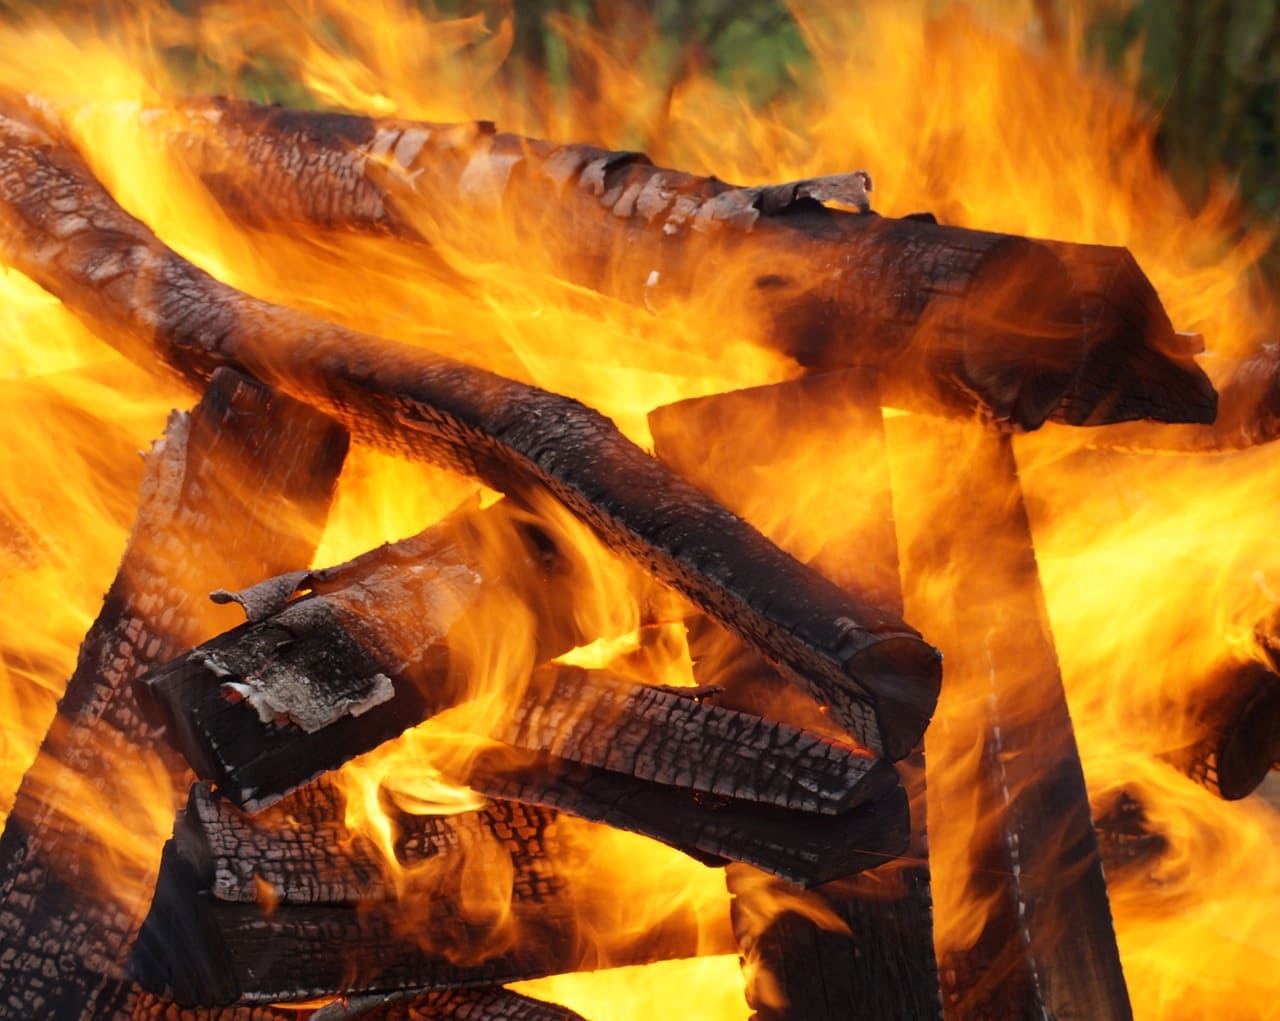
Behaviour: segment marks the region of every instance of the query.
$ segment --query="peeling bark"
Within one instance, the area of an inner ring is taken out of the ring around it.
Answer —
[[[1093,267],[1128,254],[1099,246],[1045,245],[1018,237],[940,226],[930,218],[891,219],[827,209],[824,200],[865,208],[869,179],[862,173],[750,189],[655,166],[641,153],[556,144],[499,132],[489,123],[442,125],[270,108],[231,99],[192,100],[151,119],[233,216],[278,228],[306,226],[384,234],[489,258],[545,258],[552,272],[621,299],[655,309],[673,298],[694,302],[709,319],[762,324],[754,338],[814,367],[864,366],[879,369],[887,399],[899,406],[981,412],[1015,429],[1034,429],[1051,417],[1079,425],[1159,416],[1200,423],[1214,417],[1213,389],[1188,356],[1173,349],[1172,330],[1148,282],[1135,291],[1097,287]]]

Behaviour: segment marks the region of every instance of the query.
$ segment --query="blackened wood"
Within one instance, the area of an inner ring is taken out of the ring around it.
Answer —
[[[657,784],[621,774],[548,756],[500,748],[477,755],[465,782],[487,796],[554,808],[564,813],[656,839],[710,865],[721,865],[730,861],[741,861],[805,887],[880,865],[905,852],[910,828],[907,798],[892,770],[872,772],[863,784],[864,802],[838,815],[817,814]]]
[[[941,969],[948,1016],[1018,1019],[1077,1017],[1129,1019],[1132,1015],[1115,938],[1094,827],[1049,625],[1010,440],[969,424],[911,417],[887,421],[904,567],[907,605],[938,629],[948,662],[946,727],[932,729],[925,742],[932,770],[929,779],[930,841]],[[964,912],[987,908],[975,938],[964,936]]]
[[[852,214],[822,207],[820,201],[841,198],[814,181],[748,189],[653,166],[644,154],[553,143],[497,132],[490,123],[438,125],[263,107],[235,100],[191,100],[170,117],[154,118],[231,213],[259,224],[352,229],[438,243],[474,256],[546,259],[553,272],[651,309],[675,296],[696,301],[709,317],[726,310],[744,324],[761,323],[757,339],[816,367],[859,365],[881,369],[886,395],[898,405],[975,408],[1018,429],[1036,428],[1051,415],[1077,424],[1165,416],[1181,421],[1210,421],[1215,409],[1212,388],[1190,359],[1167,348],[1173,332],[1142,273],[1145,291],[1099,286],[1083,297],[1051,249],[1023,238],[940,226],[936,222]],[[1107,263],[1117,249],[1059,245],[1055,250],[1089,266]],[[864,174],[844,176],[845,204],[865,207]]]
[[[394,881],[367,840],[347,835],[335,792],[321,780],[255,817],[247,817],[203,784],[196,784],[166,852],[152,909],[137,941],[131,967],[141,984],[185,1004],[303,1000],[346,993],[488,985],[591,966],[596,957],[589,924],[578,921],[584,909],[565,870],[572,860],[572,846],[564,843],[553,812],[506,802],[457,816],[414,816],[392,810],[395,858],[406,871]],[[610,949],[630,964],[699,951],[698,924],[676,912],[660,925]],[[510,897],[510,904],[478,905],[477,889],[489,884]]]
[[[588,581],[566,539],[507,500],[485,510],[463,509],[414,537],[387,545],[335,568],[284,577],[238,594],[253,619],[183,655],[148,677],[141,699],[165,724],[178,747],[201,777],[215,781],[233,801],[254,811],[324,772],[376,746],[432,715],[475,694],[470,655],[496,653],[506,629],[499,625],[479,643],[476,621],[520,621],[521,632],[508,640],[514,650],[526,649],[528,626],[534,641],[533,663],[562,653],[588,640],[573,624],[575,590],[589,595]],[[311,590],[311,596],[288,601],[298,588]],[[472,641],[457,638],[464,628]]]
[[[77,785],[87,783],[104,817],[126,810],[138,796],[131,769],[160,751],[158,733],[140,717],[130,683],[155,664],[217,629],[204,595],[217,584],[235,584],[306,563],[313,551],[346,449],[345,431],[307,408],[229,370],[221,370],[192,414],[173,414],[164,436],[148,455],[139,513],[116,579],[87,638],[36,763],[23,782],[0,844],[0,1017],[90,1017],[97,1000],[110,996],[149,891],[150,877],[120,874],[116,891],[106,889],[90,864],[98,841],[88,825],[67,814],[66,799],[86,797]],[[176,801],[184,769],[172,760]]]
[[[846,588],[900,609],[902,601],[889,471],[878,383],[869,372],[847,371],[683,402],[654,410],[649,417],[657,454],[763,530],[771,538]],[[936,1016],[941,1012],[940,985],[933,943],[923,755],[911,755],[899,764],[910,799],[911,837],[906,858],[861,875],[843,875],[807,893],[746,867],[731,866],[725,876],[734,901],[734,924],[746,965],[746,997],[758,1017],[777,1021],[815,1017],[871,1019]],[[698,679],[724,686],[730,700],[817,726],[809,706],[780,696],[777,676],[746,649],[736,654],[695,627],[689,637]]]
[[[1141,871],[1149,873],[1169,848],[1170,844],[1166,836],[1152,828],[1143,802],[1123,788],[1105,796],[1092,806],[1098,842],[1105,873],[1112,880],[1124,875]]]
[[[584,1021],[580,1014],[561,1006],[541,1001],[501,988],[440,990],[404,997],[350,1016],[353,1021]],[[312,1021],[322,1021],[318,1016]]]
[[[487,732],[490,737],[516,747],[667,786],[810,813],[839,814],[880,793],[884,785],[872,775],[892,768],[857,748],[799,728],[716,705],[714,693],[653,686],[613,678],[604,672],[549,665],[539,669],[514,710]]]
[[[937,969],[933,962],[933,936],[929,871],[905,861],[853,876],[846,876],[806,892],[743,865],[730,865],[725,874],[732,897],[732,919],[743,955],[748,1003],[759,1021],[902,1019],[933,1019],[941,1015]]]
[[[1206,695],[1172,709],[1187,719],[1184,729],[1195,736],[1191,743],[1170,753],[1168,758],[1180,769],[1226,800],[1235,800],[1251,794],[1280,762],[1280,678],[1272,668],[1280,669],[1274,645],[1270,648],[1271,666],[1251,660],[1237,661],[1223,665],[1208,686]],[[1270,642],[1276,643],[1275,631],[1270,632]]]
[[[872,751],[894,759],[907,754],[920,737],[936,703],[940,671],[938,653],[895,615],[860,603],[780,551],[748,526],[626,440],[609,420],[578,403],[415,348],[369,337],[250,297],[221,284],[171,251],[110,198],[56,128],[12,101],[0,119],[0,245],[5,259],[55,294],[109,342],[146,364],[159,357],[188,380],[201,380],[219,365],[233,364],[333,415],[361,437],[469,473],[504,491],[548,490],[605,539],[781,665],[789,677],[830,706],[833,716]]]

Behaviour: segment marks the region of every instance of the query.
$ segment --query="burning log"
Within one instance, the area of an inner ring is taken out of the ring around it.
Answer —
[[[893,614],[861,604],[775,548],[756,532],[628,442],[608,420],[578,403],[424,351],[379,340],[254,299],[216,281],[168,249],[145,226],[119,208],[57,132],[25,109],[11,106],[0,122],[0,248],[8,261],[62,299],[69,308],[127,354],[147,362],[158,354],[189,381],[201,380],[219,365],[232,364],[329,413],[367,439],[469,473],[506,492],[549,491],[604,538],[781,665],[786,675],[829,706],[835,719],[875,753],[900,759],[919,741],[936,701],[941,674],[938,653]]]
[[[573,625],[574,566],[568,542],[506,500],[484,511],[460,511],[416,536],[378,549],[326,571],[300,572],[254,586],[234,596],[248,611],[250,621],[200,646],[151,675],[139,695],[201,777],[215,781],[236,804],[254,810],[469,696],[468,653],[455,638],[468,619],[528,619],[539,659],[556,656],[586,641]],[[310,589],[313,595],[289,602],[298,589]]]
[[[584,907],[563,873],[570,850],[552,812],[505,802],[459,816],[394,815],[396,858],[403,872],[397,886],[386,876],[372,846],[346,839],[335,794],[322,780],[251,819],[198,783],[166,851],[152,909],[138,939],[131,967],[142,986],[174,997],[180,1004],[285,1001],[336,995],[352,989],[371,992],[492,984],[594,966],[596,952],[580,915]],[[613,948],[620,963],[636,963],[702,952],[696,919],[678,916]],[[474,891],[490,886],[511,899],[479,907]],[[473,896],[460,896],[464,882]]]
[[[752,189],[656,167],[643,154],[552,143],[498,132],[488,123],[441,125],[262,107],[239,100],[190,100],[162,122],[173,143],[231,214],[256,224],[348,229],[427,242],[473,255],[512,259],[545,252],[553,273],[648,308],[671,296],[696,302],[716,322],[726,310],[765,325],[757,339],[817,368],[861,366],[879,369],[887,401],[904,406],[974,410],[1019,429],[1034,429],[1051,417],[1079,425],[1159,416],[1194,422],[1212,421],[1216,402],[1206,378],[1177,344],[1153,290],[1126,252],[1102,247],[1058,244],[1052,249],[1023,238],[940,226],[930,218],[889,219],[867,214],[870,180],[864,172]],[[1136,272],[1129,287],[1092,286],[1122,259]],[[824,200],[855,206],[863,216],[824,208]]]
[[[882,864],[907,850],[909,835],[908,801],[892,770],[871,774],[872,782],[863,782],[862,803],[838,815],[813,813],[657,784],[603,769],[540,755],[517,755],[514,749],[499,748],[478,757],[464,780],[486,796],[553,808],[567,814],[659,840],[709,865],[718,866],[731,861],[747,863],[805,888]]]
[[[1224,665],[1210,687],[1216,697],[1202,699],[1182,710],[1194,716],[1188,727],[1200,736],[1187,746],[1173,752],[1169,757],[1181,770],[1226,800],[1237,800],[1253,792],[1272,769],[1280,766],[1280,677],[1266,665],[1250,660]],[[1280,669],[1274,645],[1268,649],[1274,668]],[[1270,641],[1275,642],[1274,629]]]
[[[154,863],[149,862],[133,877],[117,865],[111,891],[91,862],[97,842],[92,820],[74,812],[126,816],[138,797],[139,766],[161,751],[157,732],[143,722],[132,694],[132,680],[214,629],[203,596],[215,579],[244,581],[304,564],[311,556],[347,444],[343,431],[321,416],[227,369],[217,372],[193,413],[172,416],[164,437],[148,456],[140,509],[119,573],[89,634],[36,763],[24,779],[0,843],[0,1017],[97,1017],[95,1003],[109,998],[146,903]],[[183,770],[157,758],[159,773],[173,769],[176,788]]]
[[[682,402],[654,410],[649,419],[658,455],[749,520],[768,521],[774,492],[788,492],[787,514],[769,522],[768,535],[851,592],[899,610],[902,602],[885,435],[877,382],[870,373],[853,370]],[[746,962],[747,1000],[761,1020],[921,1017],[941,1012],[939,980],[934,950],[926,829],[923,758],[914,754],[899,765],[911,800],[910,858],[862,875],[846,873],[807,893],[738,865],[726,870],[735,930]],[[723,662],[723,649],[700,663],[706,677],[726,686],[731,699],[791,718],[812,719],[807,707],[778,697],[778,679],[768,667],[740,654],[733,664]]]
[[[955,1016],[1131,1018],[1088,799],[1048,622],[1010,440],[969,425],[902,417],[887,422],[896,488],[908,605],[937,628],[950,661],[948,729],[929,737],[930,842],[938,920],[954,920],[961,929],[966,905],[981,905],[987,912],[977,936],[939,931],[939,958],[948,1013]],[[951,527],[940,531],[935,525],[945,507]],[[954,483],[941,491],[934,480],[946,476]]]

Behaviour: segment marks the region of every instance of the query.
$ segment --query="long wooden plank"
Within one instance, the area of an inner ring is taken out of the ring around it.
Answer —
[[[573,401],[419,349],[370,337],[260,301],[222,285],[163,245],[147,227],[124,212],[99,185],[56,127],[20,104],[8,103],[0,120],[0,254],[49,290],[108,341],[148,365],[159,358],[189,380],[201,380],[219,365],[234,364],[328,413],[371,441],[475,475],[501,491],[550,493],[615,547],[755,646],[792,680],[828,704],[834,718],[872,751],[894,760],[908,754],[923,732],[937,698],[940,670],[937,652],[895,615],[859,602],[777,549],[757,532],[629,442],[606,418]]]
[[[1132,1015],[1119,958],[1094,827],[1048,620],[1010,439],[973,424],[907,417],[887,421],[908,605],[939,633],[948,663],[946,723],[928,734],[930,840],[941,973],[948,1016],[1007,1018],[1079,1017],[1129,1019]]]

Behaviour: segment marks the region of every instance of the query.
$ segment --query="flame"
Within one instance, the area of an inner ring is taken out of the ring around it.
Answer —
[[[371,239],[279,235],[234,226],[164,145],[163,120],[179,95],[220,91],[441,122],[491,118],[508,130],[649,152],[656,162],[751,185],[868,167],[881,213],[932,211],[943,223],[1128,247],[1154,283],[1177,329],[1205,334],[1205,369],[1219,377],[1230,359],[1276,339],[1276,308],[1259,290],[1254,265],[1273,240],[1259,229],[1241,231],[1231,191],[1220,178],[1199,210],[1188,211],[1154,154],[1157,114],[1138,98],[1135,70],[1118,77],[1096,64],[1083,38],[1093,4],[1071,3],[1063,34],[1050,38],[1032,0],[943,5],[924,0],[875,5],[799,0],[793,10],[812,58],[782,95],[760,106],[663,40],[653,26],[618,16],[590,25],[555,16],[551,48],[567,74],[541,75],[511,59],[518,13],[512,4],[491,17],[433,18],[403,0],[294,0],[288,4],[204,3],[192,17],[159,0],[122,6],[105,25],[70,6],[55,16],[32,10],[0,27],[0,85],[48,97],[111,192],[179,251],[224,280],[268,299],[452,355],[577,398],[606,412],[638,443],[652,445],[646,413],[677,400],[792,379],[800,370],[781,355],[751,345],[760,327],[731,307],[709,322],[677,301],[639,310],[554,279],[536,251],[512,266],[443,244],[431,269],[408,247]],[[1280,466],[1275,448],[1213,458],[1148,457],[1088,450],[1089,433],[1048,428],[1016,445],[1046,600],[1091,793],[1136,790],[1170,849],[1150,874],[1114,877],[1109,889],[1131,996],[1140,1019],[1266,1015],[1280,902],[1280,818],[1259,799],[1224,805],[1175,772],[1165,758],[1192,736],[1178,707],[1211,697],[1214,667],[1251,650],[1252,625],[1276,604],[1280,581],[1264,493]],[[188,402],[113,355],[24,277],[0,274],[0,379],[10,406],[1,447],[0,809],[9,809],[126,541],[140,474],[136,452],[161,432],[167,408]],[[479,800],[447,779],[484,747],[481,722],[511,705],[534,662],[527,635],[496,642],[480,627],[454,637],[473,677],[467,704],[344,769],[349,825],[393,855],[383,798],[409,811],[466,811]],[[585,577],[574,608],[580,630],[604,641],[572,656],[671,684],[693,681],[680,615],[578,525],[547,507]],[[843,457],[802,456],[784,488],[747,476],[724,480],[725,500],[799,556],[835,556],[830,568],[860,577],[861,496],[831,498],[832,483],[875,455],[859,432],[842,436]],[[719,876],[649,842],[565,821],[590,852],[591,923],[603,947],[626,925],[653,924],[677,907],[709,920],[728,910]],[[423,528],[478,492],[476,485],[441,472],[355,451],[315,562],[326,565]],[[522,984],[595,1017],[639,1018],[682,1013],[696,988],[701,1017],[745,1017],[737,959],[720,957]],[[157,784],[139,821],[101,833],[107,870],[144,874],[173,815],[168,788]],[[940,920],[958,943],[983,923],[979,904],[969,914]],[[472,891],[478,914],[502,915],[499,891]],[[849,537],[826,549],[835,528]]]

